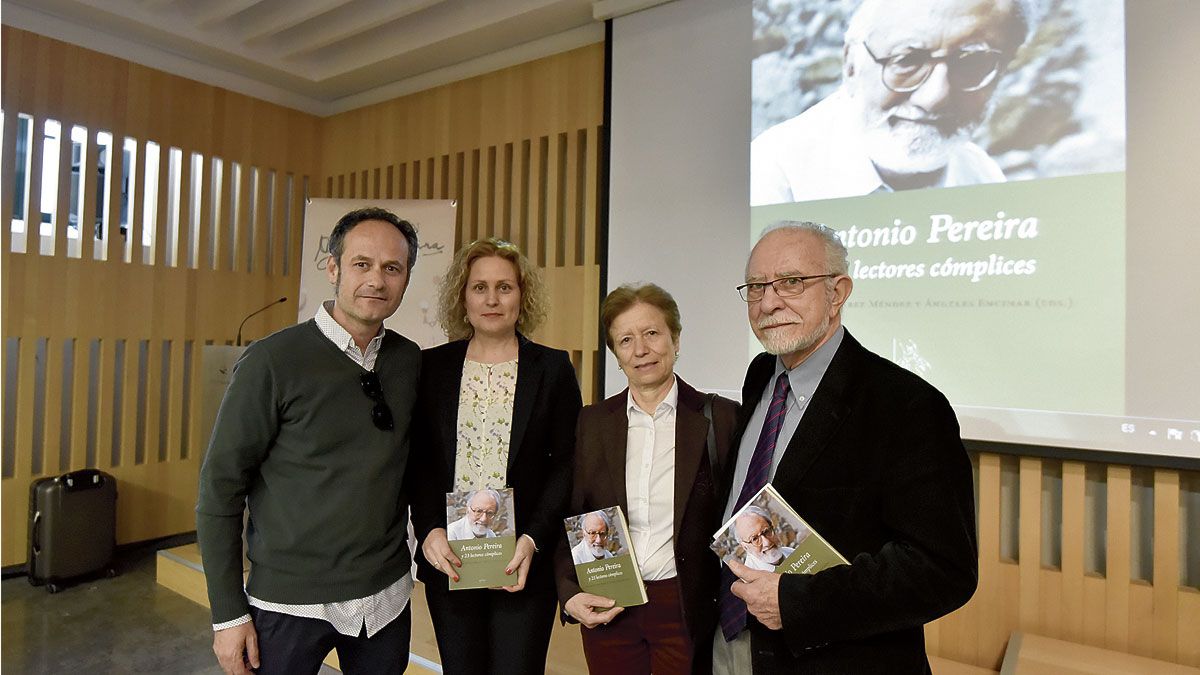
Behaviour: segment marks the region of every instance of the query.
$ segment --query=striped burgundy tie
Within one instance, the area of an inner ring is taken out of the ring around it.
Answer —
[[[759,438],[750,461],[746,477],[733,510],[735,512],[740,509],[766,484],[770,471],[779,434],[783,424],[790,387],[788,372],[779,374]],[[730,587],[737,579],[728,566],[723,566],[720,591],[720,624],[726,640],[731,641],[745,628],[747,621],[747,609],[745,603],[730,591]]]

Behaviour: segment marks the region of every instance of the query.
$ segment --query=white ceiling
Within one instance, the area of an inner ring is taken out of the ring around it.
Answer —
[[[3,0],[0,18],[6,24],[319,115],[327,115],[602,40],[604,32],[601,20],[656,4],[666,0]]]

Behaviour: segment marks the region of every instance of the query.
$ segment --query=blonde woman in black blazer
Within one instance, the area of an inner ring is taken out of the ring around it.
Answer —
[[[511,243],[493,239],[473,242],[457,252],[442,282],[439,311],[442,325],[453,342],[423,351],[408,482],[413,495],[412,520],[421,547],[417,554],[418,578],[424,583],[444,673],[543,673],[556,603],[551,553],[561,538],[570,490],[575,427],[581,400],[575,372],[566,352],[535,344],[521,333],[534,330],[545,315],[544,293],[537,272]],[[512,584],[496,589],[448,591],[448,579],[458,563],[446,540],[445,492],[485,488],[513,488],[517,542],[515,555],[506,570],[512,574]],[[510,392],[511,410],[502,405],[492,442],[505,431],[508,443],[499,442],[488,470],[473,465],[460,423],[460,397],[474,395],[467,387],[464,369],[510,378],[515,368],[515,386]]]

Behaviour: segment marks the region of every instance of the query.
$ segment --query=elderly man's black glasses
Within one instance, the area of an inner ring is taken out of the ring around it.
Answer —
[[[360,381],[363,391],[375,404],[371,413],[373,423],[378,429],[386,431],[392,430],[394,425],[391,411],[384,398],[379,377],[373,370],[361,374]]]
[[[745,302],[758,302],[764,297],[766,286],[771,286],[778,297],[786,298],[800,296],[805,291],[805,282],[813,279],[830,278],[839,276],[835,274],[821,274],[819,275],[795,276],[783,277],[766,282],[754,282],[741,285],[735,288]]]
[[[866,44],[861,43],[872,60],[881,66],[881,77],[883,85],[893,92],[904,93],[915,91],[926,81],[939,61],[947,63],[947,78],[952,88],[965,92],[973,92],[984,88],[994,81],[1004,62],[1004,53],[998,50],[986,48],[975,48],[950,51],[935,51],[917,48],[910,48],[882,58],[876,56]]]

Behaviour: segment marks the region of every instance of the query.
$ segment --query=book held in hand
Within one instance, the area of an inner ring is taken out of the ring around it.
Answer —
[[[449,590],[455,590],[507,586],[517,583],[516,575],[505,575],[505,568],[514,555],[516,539],[512,488],[486,488],[477,490],[447,493],[447,538],[451,548],[463,564],[457,570],[459,581],[449,580]]]
[[[752,569],[793,574],[814,574],[830,567],[849,563],[844,557],[801,518],[772,486],[768,483],[722,526],[715,535],[711,547],[724,562],[733,558]]]
[[[579,585],[583,591],[614,600],[617,606],[626,607],[646,604],[647,598],[638,563],[632,546],[627,521],[618,505],[565,518],[564,522]]]

